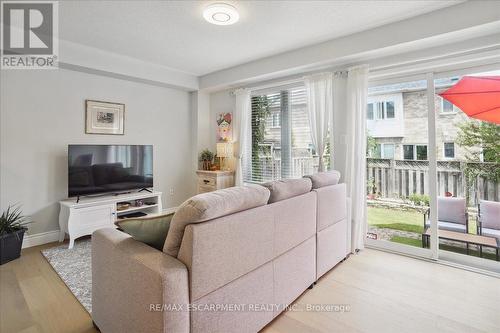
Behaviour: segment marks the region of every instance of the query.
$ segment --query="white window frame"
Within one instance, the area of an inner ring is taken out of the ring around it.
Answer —
[[[397,118],[397,112],[398,114],[397,105],[397,101],[392,99],[389,99],[385,100],[375,101],[367,103],[369,105],[373,105],[372,114],[373,118],[368,118],[368,110],[367,112],[366,119],[369,120],[393,120]],[[389,102],[393,104],[394,110],[394,117],[388,118],[387,113],[387,105]]]
[[[381,158],[386,159],[394,159],[395,157],[395,153],[396,147],[395,143],[381,143]],[[387,146],[392,146],[393,148],[393,158],[385,157],[385,147]]]
[[[439,97],[441,102],[440,105],[440,113],[446,115],[456,114],[459,110],[454,104],[450,102],[445,100],[444,98],[440,97]],[[445,111],[444,106],[445,101],[451,104],[452,106],[452,111]]]

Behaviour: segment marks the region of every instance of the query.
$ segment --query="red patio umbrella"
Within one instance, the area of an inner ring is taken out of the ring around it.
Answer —
[[[439,94],[443,98],[455,105],[470,117],[498,124],[500,124],[500,76],[464,76],[459,82],[445,91]]]

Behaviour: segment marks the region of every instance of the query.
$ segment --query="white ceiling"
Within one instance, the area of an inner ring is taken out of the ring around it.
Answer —
[[[70,41],[131,57],[199,76],[219,70],[283,52],[358,32],[432,11],[458,3],[457,1],[426,1],[422,0],[382,1],[224,1],[234,5],[240,13],[240,21],[231,26],[218,26],[207,23],[202,16],[203,9],[207,4],[220,1],[118,1],[60,1],[59,10],[59,33],[61,38]]]

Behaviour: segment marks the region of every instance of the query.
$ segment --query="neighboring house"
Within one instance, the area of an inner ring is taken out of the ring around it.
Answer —
[[[369,88],[369,93],[367,109],[367,126],[368,134],[374,138],[377,145],[375,149],[370,152],[370,156],[377,158],[391,158],[405,160],[428,160],[428,131],[426,81],[410,82]],[[437,157],[438,160],[465,160],[466,151],[456,143],[459,130],[459,124],[469,119],[462,111],[449,102],[441,98],[438,94],[457,82],[459,77],[436,80],[436,93],[435,97]]]

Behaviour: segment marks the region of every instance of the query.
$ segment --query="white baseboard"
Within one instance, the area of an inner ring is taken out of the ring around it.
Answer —
[[[29,235],[25,234],[23,241],[22,248],[27,248],[44,244],[58,241],[59,237],[59,230],[54,230],[56,231],[51,231],[45,232]]]
[[[59,237],[59,230],[50,231],[30,235],[25,234],[23,241],[22,248],[27,248],[31,247],[45,244],[58,241]],[[161,211],[165,214],[172,213],[176,211],[178,207],[172,207],[170,208],[166,208]]]

